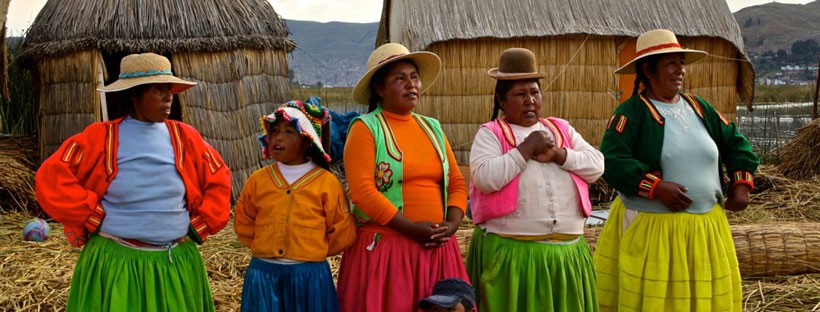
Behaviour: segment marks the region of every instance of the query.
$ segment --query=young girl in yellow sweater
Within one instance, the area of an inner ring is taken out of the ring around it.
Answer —
[[[330,159],[321,142],[327,142],[330,119],[328,111],[320,106],[291,100],[260,120],[264,133],[260,138],[265,158],[274,158],[276,162],[254,172],[247,181],[236,204],[235,217],[235,230],[239,241],[251,248],[253,256],[245,276],[242,298],[242,311],[338,311],[339,303],[326,257],[340,253],[355,241],[355,225],[343,187],[338,180],[328,169]]]

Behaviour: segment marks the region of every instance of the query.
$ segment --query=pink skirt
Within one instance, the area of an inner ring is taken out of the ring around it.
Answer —
[[[382,234],[381,238],[369,252],[366,248],[373,243],[375,233],[358,231],[357,241],[344,253],[339,271],[337,290],[342,311],[398,311],[422,311],[416,306],[420,300],[432,294],[433,285],[439,280],[454,277],[469,281],[456,237],[452,237],[448,242],[437,248],[426,249],[414,241],[402,235],[390,234]]]

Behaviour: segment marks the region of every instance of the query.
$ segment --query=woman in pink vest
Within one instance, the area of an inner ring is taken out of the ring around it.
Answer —
[[[535,56],[529,49],[511,48],[501,54],[498,67],[488,71],[488,75],[497,80],[492,120],[480,127],[474,139],[470,155],[472,216],[477,226],[473,235],[468,258],[467,267],[481,311],[598,311],[595,279],[591,251],[583,237],[585,221],[591,210],[587,185],[600,177],[605,169],[603,155],[587,142],[564,120],[556,118],[541,118],[542,98],[540,81],[546,74],[538,72]],[[499,109],[504,117],[497,119]]]

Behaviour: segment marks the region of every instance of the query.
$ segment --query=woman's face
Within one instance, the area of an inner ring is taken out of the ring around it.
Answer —
[[[282,118],[278,118],[273,125],[269,125],[267,140],[267,146],[269,155],[278,162],[288,165],[295,165],[302,164],[308,161],[306,152],[310,145],[309,141],[298,132],[296,128],[292,123],[287,121]]]
[[[537,81],[530,80],[515,82],[513,86],[506,92],[506,98],[499,97],[499,102],[506,118],[509,123],[527,127],[531,126],[537,123],[539,119],[539,115],[542,104],[542,95]]]
[[[644,72],[649,81],[648,91],[650,91],[649,96],[660,101],[673,101],[683,89],[684,78],[686,74],[685,58],[683,53],[668,53],[659,58],[656,64],[656,70],[653,74],[646,63],[643,67]]]
[[[146,122],[164,122],[170,114],[173,99],[172,84],[168,83],[156,83],[150,85],[140,94],[132,98],[132,103],[134,107],[134,112],[132,117],[138,120]]]
[[[389,112],[403,115],[410,114],[414,108],[418,105],[422,88],[422,83],[418,72],[415,65],[408,61],[397,61],[390,67],[386,74],[382,83],[374,85],[374,92],[382,98],[381,106],[384,110]]]

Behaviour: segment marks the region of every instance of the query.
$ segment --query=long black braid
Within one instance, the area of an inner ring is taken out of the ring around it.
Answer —
[[[663,55],[664,54],[657,54],[655,55],[651,55],[644,58],[640,59],[635,63],[636,73],[636,77],[634,82],[634,86],[632,96],[638,95],[639,93],[641,84],[643,83],[644,89],[648,88],[649,80],[643,70],[643,64],[647,64],[650,72],[654,74],[657,73],[657,66],[658,62]]]
[[[536,81],[540,90],[540,80],[536,79],[530,80],[497,80],[495,91],[493,97],[494,106],[493,107],[493,112],[490,120],[496,120],[498,116],[499,111],[502,110],[499,98],[502,100],[506,100],[508,91],[518,82],[523,81]]]

